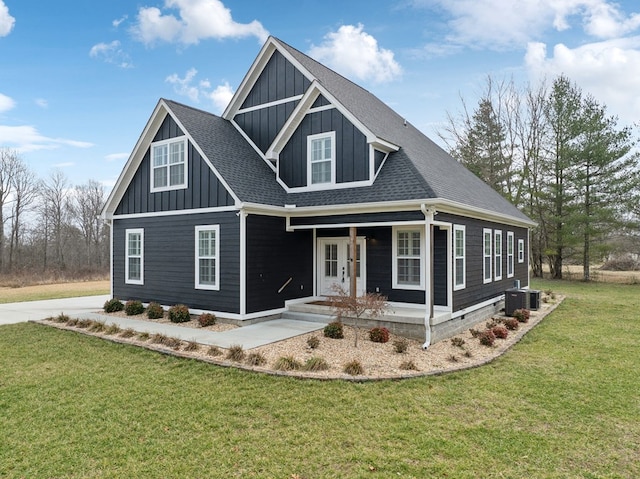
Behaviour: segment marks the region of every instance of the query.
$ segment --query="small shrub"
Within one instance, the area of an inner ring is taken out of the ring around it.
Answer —
[[[473,328],[472,327],[469,331],[471,335],[473,338],[477,338],[479,335],[480,333],[481,332]]]
[[[188,307],[185,305],[180,304],[172,306],[169,310],[169,318],[171,322],[176,323],[181,323],[190,321],[191,319]]]
[[[252,366],[261,366],[265,364],[266,363],[266,359],[264,355],[262,353],[258,352],[252,352],[247,355],[246,361],[247,363],[248,364]]]
[[[320,344],[320,340],[317,336],[313,335],[315,336],[310,336],[307,340],[307,344],[309,348],[314,349],[318,348]]]
[[[121,311],[124,309],[124,305],[119,299],[115,298],[109,300],[104,303],[103,310],[108,313],[111,313]]]
[[[519,322],[517,319],[513,318],[509,318],[505,320],[504,319],[503,325],[509,330],[513,331],[518,329],[519,327]]]
[[[226,359],[237,362],[242,362],[245,357],[245,352],[241,345],[231,345],[227,352]]]
[[[180,339],[173,337],[169,337],[163,344],[166,346],[176,350],[180,349],[182,342]]]
[[[465,344],[465,340],[463,338],[457,337],[455,337],[451,339],[451,341],[452,345],[461,348],[463,348]]]
[[[350,375],[355,376],[364,374],[364,368],[360,361],[356,360],[352,360],[345,364],[343,368],[343,372]]]
[[[150,333],[146,332],[142,332],[138,334],[138,340],[143,341],[148,341],[150,338]]]
[[[463,354],[464,356],[468,358],[472,358],[473,356],[474,355],[470,352],[472,351],[466,350]]]
[[[144,307],[141,301],[137,300],[128,300],[124,306],[124,311],[128,316],[142,314],[144,311]]]
[[[223,354],[219,347],[213,345],[209,347],[206,352],[207,355],[215,357],[219,356]]]
[[[486,329],[492,329],[498,325],[498,322],[494,319],[492,319],[486,323]]]
[[[459,362],[459,358],[455,355],[453,354],[448,357],[448,359],[449,361],[455,363]]]
[[[286,371],[299,370],[302,368],[302,364],[292,356],[285,356],[277,359],[273,366],[275,370]]]
[[[108,326],[105,327],[104,332],[105,335],[113,335],[118,334],[122,331],[119,325],[113,323]]]
[[[200,349],[200,345],[197,342],[193,341],[188,341],[186,345],[184,346],[183,350],[189,352],[194,352],[199,350]]]
[[[90,327],[92,325],[93,321],[88,319],[81,319],[79,320],[78,320],[75,326],[79,328],[86,329]]]
[[[530,317],[530,311],[526,309],[518,309],[513,312],[513,317],[517,319],[518,321],[522,323],[526,323],[529,321]]]
[[[57,323],[68,323],[70,317],[66,315],[63,313],[62,313],[57,316],[50,319],[53,319],[51,320]]]
[[[164,314],[164,310],[162,306],[159,304],[155,302],[151,302],[148,306],[146,312],[147,317],[150,319],[159,319],[163,318]]]
[[[72,327],[76,327],[79,321],[77,318],[72,318],[67,316],[67,318],[66,325]]]
[[[160,344],[168,347],[175,348],[179,348],[181,344],[181,340],[171,337],[165,335],[160,333],[157,333],[151,336],[151,343],[156,344]]]
[[[329,369],[329,365],[325,359],[320,357],[315,356],[307,359],[302,367],[304,371],[323,371]]]
[[[415,363],[411,360],[406,360],[408,361],[404,361],[399,365],[399,369],[404,370],[412,370],[416,371],[419,370]]]
[[[335,321],[330,323],[326,326],[323,331],[325,337],[336,339],[344,339],[344,331],[342,322],[338,321]]]
[[[130,338],[136,335],[136,331],[132,328],[127,328],[120,333],[120,336],[124,338]]]
[[[372,342],[385,343],[389,341],[389,332],[387,328],[383,327],[373,327],[369,332],[369,337]]]
[[[393,342],[393,344],[395,352],[401,354],[407,352],[409,344],[408,340],[404,338],[401,338]]]
[[[502,339],[506,339],[508,336],[508,331],[506,327],[502,326],[495,326],[495,327],[491,329],[496,338]]]
[[[478,335],[478,338],[481,344],[489,347],[493,346],[494,343],[496,338],[495,334],[490,330],[485,330]]]
[[[217,319],[215,315],[216,314],[208,313],[202,313],[198,318],[198,322],[201,327],[206,327],[211,326],[216,324]]]
[[[100,321],[92,321],[92,323],[87,327],[88,331],[95,332],[102,332],[106,329],[106,325],[104,322]]]

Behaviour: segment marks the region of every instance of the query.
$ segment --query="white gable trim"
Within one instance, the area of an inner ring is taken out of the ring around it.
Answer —
[[[194,140],[190,133],[178,119],[164,100],[160,99],[136,144],[105,204],[101,214],[102,217],[108,219],[112,218],[117,206],[122,199],[134,176],[141,164],[147,150],[150,146],[155,135],[165,118],[166,114],[170,115],[183,132],[189,141],[200,155],[204,161],[231,196],[236,204],[241,203],[239,199],[222,176],[206,156],[198,144]]]

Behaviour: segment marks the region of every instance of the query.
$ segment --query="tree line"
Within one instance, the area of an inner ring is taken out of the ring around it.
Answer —
[[[84,185],[73,186],[61,170],[54,170],[47,178],[39,178],[15,150],[0,147],[0,273],[3,277],[38,276],[57,278],[62,277],[76,278],[107,274],[109,270],[109,227],[98,217],[106,200],[104,187],[98,181],[90,180]]]
[[[530,254],[533,274],[540,278],[543,274],[543,266],[547,265],[553,278],[562,278],[563,263],[582,264],[584,281],[591,279],[590,264],[603,259],[621,237],[632,239],[631,244],[638,245],[640,174],[638,144],[632,127],[619,127],[617,117],[607,114],[607,108],[564,76],[558,76],[549,87],[544,81],[536,87],[518,88],[512,80],[499,82],[488,77],[476,108],[470,111],[462,98],[462,112],[458,115],[448,114],[447,125],[439,133],[454,157],[538,223],[530,233]]]

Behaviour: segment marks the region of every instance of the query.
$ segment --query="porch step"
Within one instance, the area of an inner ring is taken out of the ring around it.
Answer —
[[[318,323],[327,324],[334,320],[334,317],[330,315],[314,313],[310,312],[298,311],[287,310],[282,313],[281,316],[282,319],[288,319],[305,321]]]

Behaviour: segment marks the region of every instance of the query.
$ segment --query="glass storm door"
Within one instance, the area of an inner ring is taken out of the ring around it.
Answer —
[[[348,294],[350,286],[350,257],[349,238],[320,238],[318,241],[318,276],[319,280],[318,289],[318,294],[323,296],[336,295],[335,289],[336,285],[342,287]],[[365,238],[357,238],[356,249],[357,247],[356,277],[357,295],[362,295],[365,291],[366,278],[365,251]]]

